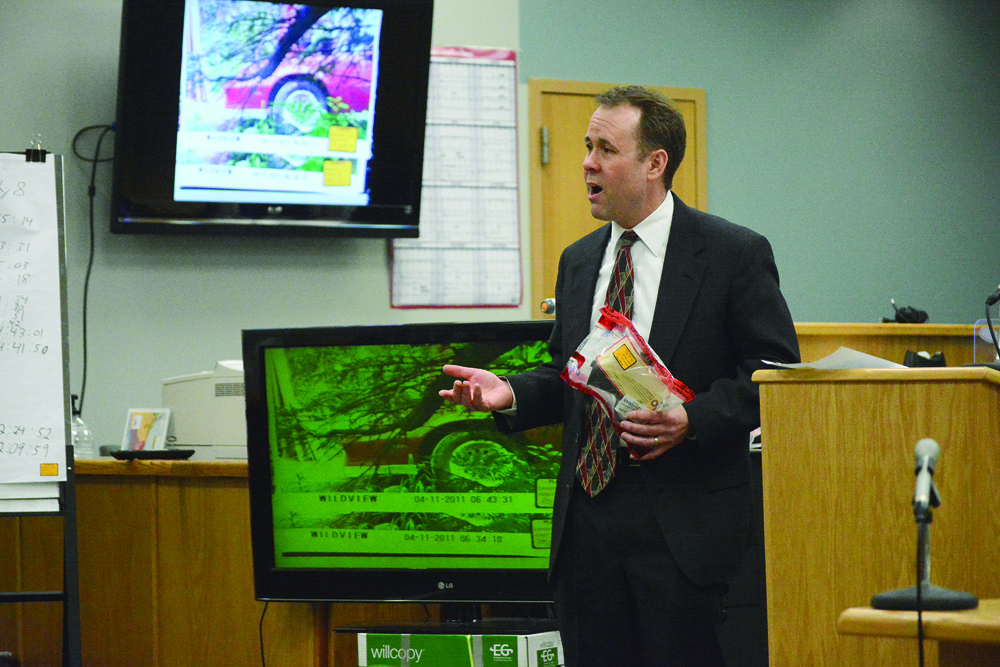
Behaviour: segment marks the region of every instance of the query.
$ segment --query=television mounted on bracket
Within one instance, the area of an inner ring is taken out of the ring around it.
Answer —
[[[433,0],[350,0],[346,7],[327,3],[291,4],[261,0],[125,0],[123,5],[112,195],[111,230],[116,233],[223,233],[253,235],[305,235],[391,237],[418,236]]]

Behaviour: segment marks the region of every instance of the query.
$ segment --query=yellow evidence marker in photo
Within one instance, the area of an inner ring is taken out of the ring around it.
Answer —
[[[324,186],[350,186],[353,167],[352,161],[346,160],[328,160],[323,163]]]
[[[329,129],[329,150],[339,152],[355,153],[357,150],[358,134],[358,127],[346,127],[336,126]]]

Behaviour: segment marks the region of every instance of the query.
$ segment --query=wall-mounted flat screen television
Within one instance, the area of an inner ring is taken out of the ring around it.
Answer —
[[[125,0],[123,5],[113,177],[111,230],[120,233],[220,233],[394,237],[417,237],[421,191],[433,0],[345,0],[345,7],[327,3],[291,4],[261,0]]]
[[[500,375],[521,372],[548,360],[547,344],[552,322],[440,324],[260,330],[243,331],[252,539],[256,597],[263,600],[478,602],[549,602],[552,596],[546,580],[553,502],[561,448],[561,427],[548,427],[510,436],[499,433],[490,415],[469,412],[442,399],[437,393],[454,382],[440,370],[448,363],[492,369]]]

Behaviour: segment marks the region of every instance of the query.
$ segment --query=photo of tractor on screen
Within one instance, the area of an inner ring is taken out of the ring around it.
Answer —
[[[451,568],[542,569],[547,566],[553,501],[560,454],[560,429],[540,429],[510,437],[499,433],[489,415],[468,412],[441,399],[438,386],[450,379],[440,373],[443,363],[486,366],[503,375],[525,371],[548,359],[544,341],[270,348],[264,354],[271,461],[275,567],[284,568]]]
[[[379,50],[383,11],[374,9],[333,8],[254,1],[187,0],[185,7],[174,195],[176,201],[196,201],[363,206],[369,204],[368,164],[372,157]]]

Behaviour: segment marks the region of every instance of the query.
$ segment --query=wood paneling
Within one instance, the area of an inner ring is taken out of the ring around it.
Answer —
[[[62,519],[58,517],[41,516],[37,517],[0,517],[0,538],[5,544],[1,548],[6,559],[0,564],[0,578],[5,592],[61,591],[63,587],[62,551],[63,547]],[[57,664],[61,657],[62,629],[62,604],[57,602],[0,605],[0,623],[12,623],[0,631],[4,641],[0,648],[19,656],[23,667],[31,667]],[[51,661],[55,647],[55,662]]]
[[[943,449],[934,478],[943,500],[931,528],[932,583],[986,598],[1000,597],[1000,564],[995,555],[1000,537],[1000,444],[1000,373],[984,368],[827,371],[759,371],[754,377],[761,389],[763,485],[770,665],[774,667],[893,665],[915,664],[914,644],[837,635],[836,620],[844,609],[869,604],[872,594],[912,586],[915,575],[916,527],[910,502],[914,491],[914,445],[921,437],[935,438]]]
[[[254,667],[261,666],[258,627],[265,604],[254,599],[249,530],[249,512],[246,464],[145,462],[125,464],[115,461],[77,462],[77,491],[82,652],[85,665],[110,667],[218,665]],[[0,579],[6,590],[60,590],[62,573],[62,520],[57,516],[0,520],[4,540],[0,552],[11,559],[0,564]],[[265,655],[269,666],[310,667],[326,664],[326,632],[315,628],[313,604],[271,603],[264,622]],[[15,652],[24,667],[61,665],[61,603],[32,603],[0,606],[0,637],[17,645],[0,644],[0,649]]]
[[[931,354],[943,352],[948,366],[959,366],[974,362],[974,348],[973,325],[874,323],[870,324],[808,323],[799,323],[795,325],[803,361],[814,361],[828,355],[843,346],[898,363],[903,363],[907,349],[914,352],[926,351]]]
[[[20,531],[21,519],[17,517],[0,517],[0,591],[11,592],[21,591],[19,578],[20,550]],[[0,604],[0,651],[6,651],[20,655],[20,628],[19,621],[22,605],[14,604]]]
[[[156,582],[157,568],[154,552],[157,536],[157,509],[155,503],[156,477],[110,477],[82,476],[79,471],[83,464],[78,463],[76,481],[78,512],[78,550],[80,578],[81,640],[84,664],[110,667],[133,664],[159,665]]]
[[[82,644],[84,665],[102,667],[222,665],[229,667],[259,667],[261,663],[258,627],[265,604],[254,599],[246,462],[122,462],[105,460],[76,462]],[[263,619],[264,653],[268,667],[325,667],[336,659],[330,628],[436,619],[436,605],[356,605],[271,602]],[[0,518],[0,582],[6,590],[61,590],[62,519],[58,517]],[[9,650],[21,658],[23,667],[60,665],[62,612],[60,603],[0,604],[0,650]],[[341,649],[339,659],[349,663],[355,652]]]

